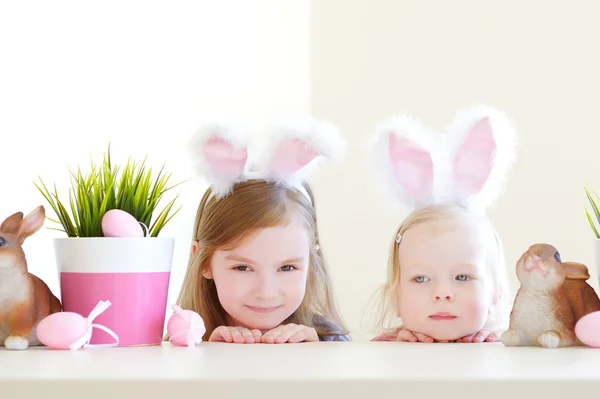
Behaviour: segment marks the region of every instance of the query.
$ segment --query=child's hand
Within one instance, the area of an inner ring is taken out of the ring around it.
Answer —
[[[416,342],[433,343],[435,339],[422,333],[416,332],[411,331],[406,329],[399,330],[396,340],[398,341],[405,342]]]
[[[454,342],[471,343],[494,342],[498,342],[500,338],[500,334],[499,332],[483,329],[483,330],[458,339]]]
[[[261,331],[256,329],[250,330],[246,328],[240,327],[236,327],[220,326],[214,330],[209,339],[209,341],[216,342],[222,342],[248,344],[259,343],[261,338]]]
[[[291,324],[281,325],[263,334],[261,338],[261,342],[270,344],[275,343],[282,343],[315,342],[319,340],[316,330],[313,328],[302,325]]]

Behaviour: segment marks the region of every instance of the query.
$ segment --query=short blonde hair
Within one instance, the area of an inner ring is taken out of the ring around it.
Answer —
[[[396,329],[401,326],[401,320],[397,315],[399,307],[398,298],[398,288],[400,280],[399,245],[396,240],[397,234],[403,235],[411,228],[421,224],[433,221],[446,220],[459,222],[474,221],[476,225],[484,235],[486,261],[489,274],[492,280],[493,288],[497,301],[486,323],[486,328],[497,331],[507,329],[511,303],[509,295],[508,284],[504,254],[500,238],[489,220],[474,213],[464,206],[453,204],[436,204],[416,209],[410,213],[395,231],[389,251],[386,283],[379,289],[379,299],[377,319],[377,331],[388,331]]]
[[[205,278],[202,274],[210,268],[212,256],[217,249],[226,249],[234,247],[250,234],[259,229],[284,225],[289,222],[293,215],[298,215],[304,223],[309,234],[310,245],[309,264],[305,296],[299,307],[285,322],[315,327],[314,318],[320,316],[337,324],[342,330],[346,331],[335,305],[331,278],[319,244],[315,203],[311,188],[307,183],[303,185],[308,197],[299,190],[263,180],[250,180],[236,184],[230,194],[222,198],[216,199],[209,188],[205,193],[198,207],[194,228],[193,240],[198,242],[198,251],[190,257],[188,266],[177,302],[180,307],[198,312],[203,319],[206,329],[203,339],[208,340],[214,329],[226,323],[226,313],[220,303],[214,280]],[[322,335],[337,335],[337,333],[318,331]]]

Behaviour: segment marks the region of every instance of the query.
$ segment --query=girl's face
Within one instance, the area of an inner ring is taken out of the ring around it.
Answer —
[[[309,238],[305,228],[298,217],[294,217],[287,225],[263,229],[250,236],[233,250],[217,250],[212,257],[210,270],[205,273],[204,277],[214,279],[220,303],[228,315],[228,325],[244,327],[251,329],[268,330],[278,326],[298,309],[305,295],[309,260]]]
[[[474,223],[458,223],[449,221],[435,221],[421,224],[407,230],[403,236],[399,247],[400,279],[398,290],[399,307],[398,312],[404,328],[425,334],[437,340],[454,340],[477,332],[483,328],[491,311],[493,292],[493,285],[487,269],[484,239]]]

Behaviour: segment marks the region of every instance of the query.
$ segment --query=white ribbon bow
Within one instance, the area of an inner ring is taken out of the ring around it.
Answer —
[[[97,324],[92,324],[95,318],[104,312],[107,308],[111,306],[111,301],[100,301],[93,310],[92,310],[87,318],[88,328],[86,332],[82,337],[78,339],[69,346],[70,350],[73,351],[77,350],[82,347],[108,347],[117,346],[119,343],[119,339],[117,335],[111,330],[104,326]],[[114,338],[116,342],[111,344],[89,344],[92,335],[92,331],[94,327],[102,330],[106,332]]]

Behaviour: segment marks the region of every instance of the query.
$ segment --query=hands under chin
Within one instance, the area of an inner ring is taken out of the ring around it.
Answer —
[[[485,329],[482,330],[464,337],[462,337],[454,341],[455,342],[471,343],[494,342],[499,342],[501,333]]]
[[[418,342],[431,343],[435,342],[442,343],[471,343],[494,342],[498,342],[500,333],[493,331],[484,329],[469,335],[452,340],[437,340],[425,334],[405,329],[401,329],[398,334],[396,340],[403,342]]]
[[[252,330],[242,327],[238,327],[220,326],[213,331],[209,339],[209,342],[218,342],[237,343],[246,344],[259,343],[262,335],[261,331],[257,329],[252,329]]]
[[[311,327],[291,323],[286,325],[281,325],[264,333],[261,338],[261,342],[266,343],[285,343],[314,342],[319,341],[319,338],[315,329]]]
[[[237,327],[221,326],[215,329],[208,340],[214,342],[243,343],[241,344],[264,343],[268,344],[281,343],[316,342],[320,340],[319,339],[315,329],[307,326],[294,324],[281,325],[264,333],[257,329],[249,329],[242,327]]]

